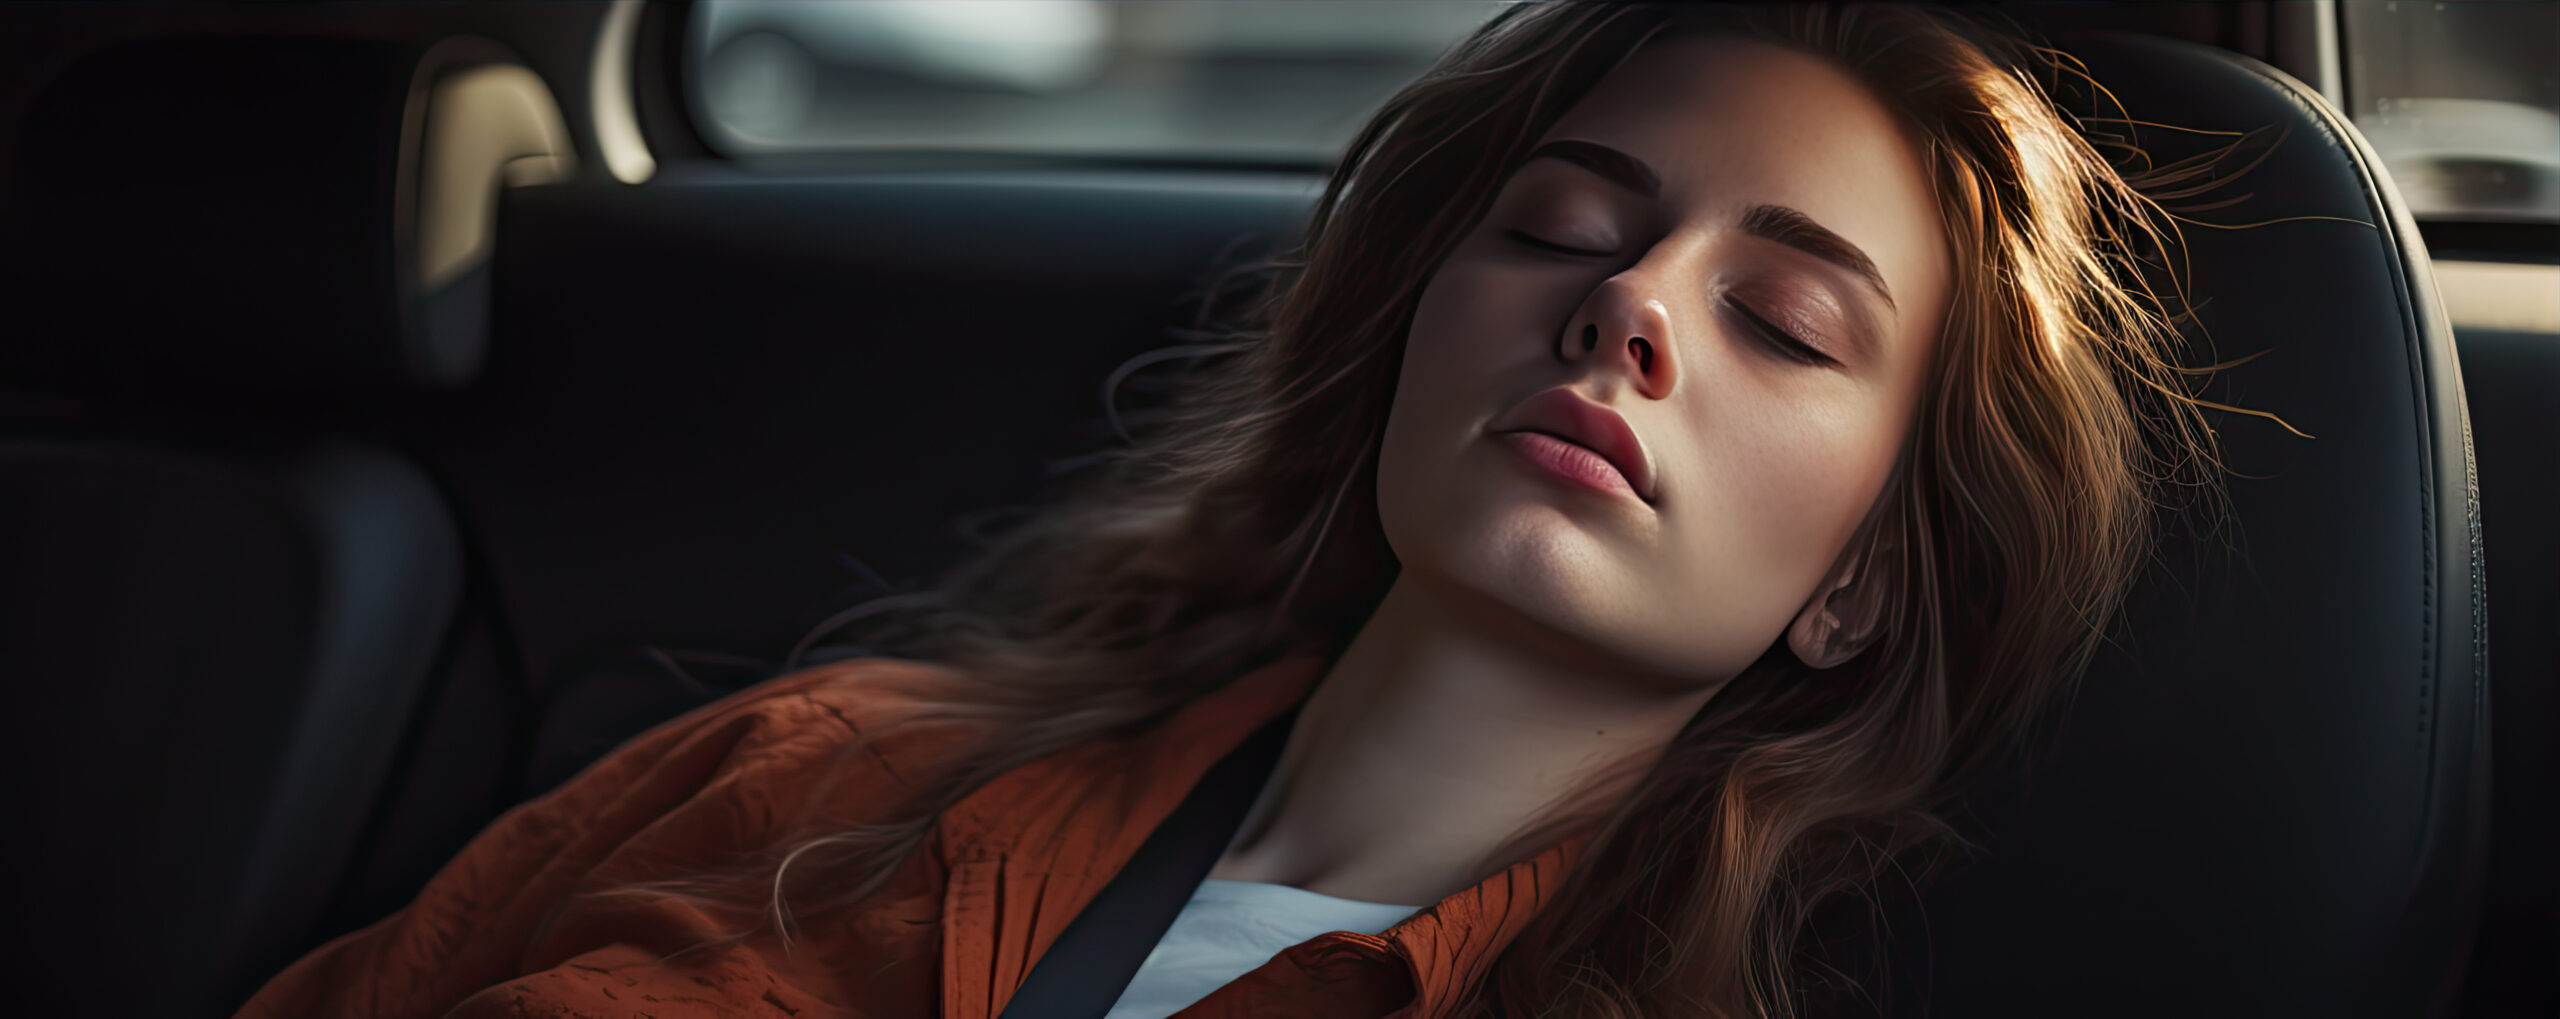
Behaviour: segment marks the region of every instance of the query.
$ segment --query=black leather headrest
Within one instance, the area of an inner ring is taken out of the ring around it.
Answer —
[[[2283,137],[2267,160],[2214,195],[2250,197],[2185,227],[2200,318],[2220,357],[2265,356],[2224,373],[2209,398],[2274,413],[2317,438],[2300,438],[2257,418],[2216,415],[2231,476],[2232,532],[2172,539],[2155,583],[2134,602],[2123,644],[2102,655],[2047,761],[1978,803],[1992,856],[1922,896],[1924,911],[1897,926],[1898,1014],[1958,1016],[2410,1017],[2439,1012],[2458,983],[2477,909],[2486,808],[2488,726],[2481,542],[2467,420],[2452,340],[2417,231],[2374,155],[2333,107],[2279,71],[2220,50],[2152,39],[2064,41],[2137,123],[2090,122],[2091,131],[2124,135],[2162,163],[2232,142],[2230,133],[2272,128]]]
[[[429,48],[358,39],[249,37],[153,41],[104,50],[67,66],[35,100],[18,141],[4,251],[13,340],[0,354],[0,385],[79,395],[150,393],[204,400],[293,389],[370,390],[459,385],[477,372],[486,342],[491,214],[502,182],[559,176],[570,153],[559,109],[539,80],[494,43],[460,38]]]

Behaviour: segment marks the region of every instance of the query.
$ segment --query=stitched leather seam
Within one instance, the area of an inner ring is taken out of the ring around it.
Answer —
[[[2357,173],[2368,215],[2383,240],[2382,249],[2391,273],[2411,374],[2413,420],[2417,431],[2421,569],[2419,684],[2416,723],[2423,770],[2420,787],[2422,798],[2421,832],[2431,829],[2439,808],[2434,793],[2437,749],[2433,731],[2433,708],[2439,686],[2437,636],[2437,579],[2439,570],[2436,474],[2439,468],[2430,403],[2432,377],[2414,301],[2409,291],[2410,266],[2404,255],[2404,243],[2382,198],[2381,187],[2338,119],[2338,113],[2324,102],[2312,103],[2281,78],[2269,74],[2253,61],[2234,61],[2322,127],[2322,140]]]

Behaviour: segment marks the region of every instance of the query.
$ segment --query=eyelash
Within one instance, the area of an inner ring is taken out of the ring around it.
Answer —
[[[1612,252],[1581,249],[1558,244],[1544,240],[1526,232],[1514,229],[1504,231],[1505,235],[1514,242],[1536,250],[1554,254],[1581,257],[1603,257]]]
[[[1817,365],[1833,363],[1832,359],[1814,347],[1770,321],[1739,301],[1732,301],[1732,305],[1752,328],[1780,350],[1782,354],[1800,362]],[[1509,239],[1526,247],[1553,254],[1578,257],[1601,257],[1611,253],[1574,248],[1550,242],[1523,231],[1514,229],[1503,232]]]
[[[1810,364],[1832,364],[1832,359],[1817,349],[1773,323],[1739,301],[1731,301],[1732,307],[1763,337],[1780,348],[1782,353],[1794,359]]]

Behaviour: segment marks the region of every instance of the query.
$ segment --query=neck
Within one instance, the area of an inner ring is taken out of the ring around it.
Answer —
[[[1495,858],[1524,829],[1558,820],[1557,804],[1572,803],[1574,819],[1595,819],[1607,811],[1715,691],[1667,686],[1567,651],[1532,622],[1494,607],[1461,608],[1414,581],[1408,570],[1311,694],[1261,795],[1211,877],[1282,884],[1354,900],[1425,905],[1470,886],[1511,861]]]

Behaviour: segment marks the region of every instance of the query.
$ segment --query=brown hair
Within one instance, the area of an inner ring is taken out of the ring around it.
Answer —
[[[1869,525],[1901,559],[1884,636],[1849,664],[1814,675],[1779,643],[1714,698],[1605,819],[1567,886],[1470,995],[1471,1008],[1499,1014],[1786,1016],[1800,1009],[1799,941],[1814,903],[1870,885],[1890,862],[1952,834],[1933,811],[1987,765],[2020,747],[2083,670],[2154,545],[2155,505],[2166,493],[2211,493],[2218,474],[2208,430],[2174,357],[2177,319],[2145,281],[2145,265],[2172,265],[2174,227],[2138,186],[2191,186],[2210,166],[2184,163],[2127,180],[2058,109],[2042,82],[2070,73],[2068,59],[1948,12],[1905,6],[1740,8],[1567,1],[1509,6],[1382,107],[1338,163],[1299,249],[1279,262],[1251,327],[1197,346],[1182,395],[1156,427],[1081,488],[944,579],[929,603],[873,620],[872,639],[955,667],[961,685],[933,693],[946,712],[987,722],[986,734],[899,822],[796,840],[756,867],[657,885],[788,939],[794,917],[853,905],[884,885],[946,807],[1000,774],[1068,747],[1146,729],[1255,665],[1294,653],[1338,654],[1376,606],[1399,569],[1376,516],[1375,464],[1411,315],[1435,266],[1484,213],[1508,170],[1560,115],[1645,41],[1665,33],[1739,33],[1818,53],[1870,84],[1923,148],[1956,272],[1917,427]]]

